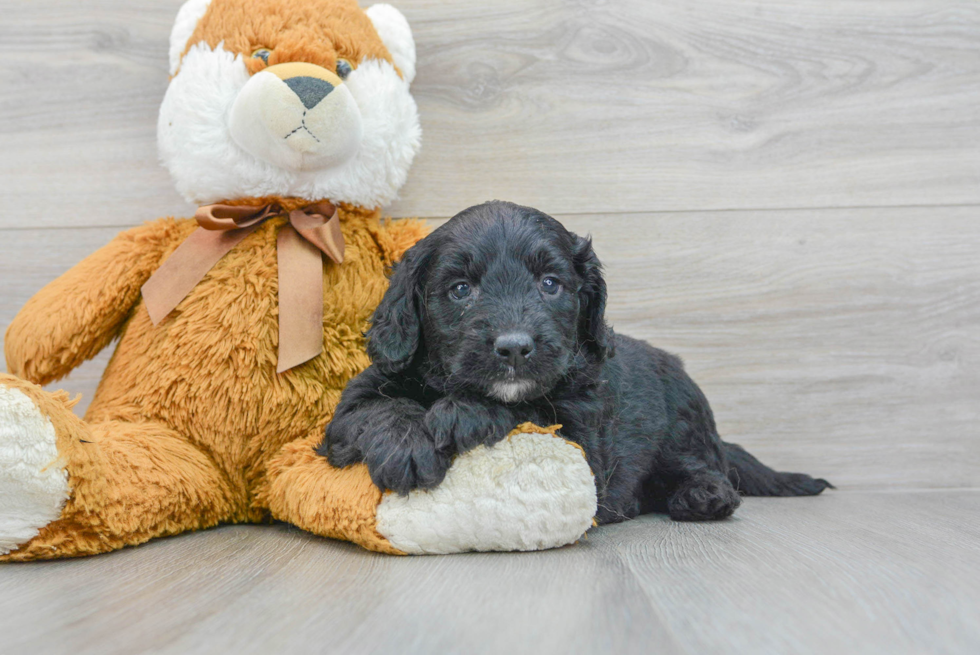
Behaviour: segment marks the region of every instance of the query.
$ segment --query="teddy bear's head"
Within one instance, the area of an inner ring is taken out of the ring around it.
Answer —
[[[198,204],[245,198],[290,197],[348,203],[373,208],[393,200],[420,145],[421,128],[409,85],[415,75],[415,46],[408,23],[399,11],[384,3],[362,10],[354,0],[188,0],[180,9],[170,39],[170,82],[159,116],[158,135],[161,158],[175,180],[179,193]]]

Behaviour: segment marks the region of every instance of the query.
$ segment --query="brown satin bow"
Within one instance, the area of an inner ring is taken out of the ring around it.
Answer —
[[[279,347],[277,371],[280,373],[320,355],[323,347],[323,298],[322,253],[338,264],[343,262],[344,246],[337,209],[330,202],[321,202],[288,212],[276,203],[259,206],[208,205],[198,208],[195,218],[200,226],[179,246],[142,287],[142,294],[153,324],[157,325],[188,295],[222,257],[254,231],[264,220],[288,214],[289,222],[280,229],[277,241],[277,252],[279,283]]]

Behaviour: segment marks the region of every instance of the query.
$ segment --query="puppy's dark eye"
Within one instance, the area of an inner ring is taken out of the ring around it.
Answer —
[[[271,50],[267,48],[258,48],[253,52],[251,56],[255,58],[261,59],[264,63],[268,64],[268,59],[271,54]]]
[[[350,63],[343,59],[337,59],[336,71],[337,75],[342,79],[346,79],[353,69]]]
[[[451,297],[456,300],[461,300],[469,296],[471,292],[471,289],[469,284],[465,282],[460,282],[453,286],[450,292]]]
[[[561,289],[560,281],[556,277],[549,276],[542,279],[540,284],[543,292],[550,295],[556,295]]]

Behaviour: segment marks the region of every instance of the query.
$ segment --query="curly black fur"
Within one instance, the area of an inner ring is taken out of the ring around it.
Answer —
[[[737,445],[721,442],[706,398],[684,371],[680,359],[645,343],[614,333],[605,322],[606,286],[590,240],[570,233],[556,220],[535,209],[493,201],[463,211],[408,251],[391,275],[391,285],[375,313],[368,335],[368,351],[373,364],[347,386],[319,451],[336,467],[364,461],[376,485],[404,494],[414,488],[431,488],[442,482],[453,456],[481,444],[494,445],[521,421],[562,425],[561,435],[583,447],[597,482],[600,523],[621,521],[648,511],[665,511],[678,520],[720,519],[729,516],[740,504],[739,494],[782,496],[817,494],[831,485],[824,480],[769,469]]]

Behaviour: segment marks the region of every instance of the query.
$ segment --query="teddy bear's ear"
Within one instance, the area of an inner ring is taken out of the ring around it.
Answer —
[[[401,72],[406,82],[411,83],[415,77],[416,67],[416,52],[414,40],[407,20],[399,10],[389,4],[375,4],[367,9],[365,13],[371,20],[375,28],[392,57],[395,64]]]
[[[212,0],[187,0],[179,10],[171,33],[169,47],[169,74],[172,76],[176,74],[183,54],[188,42],[200,20],[206,12]]]

